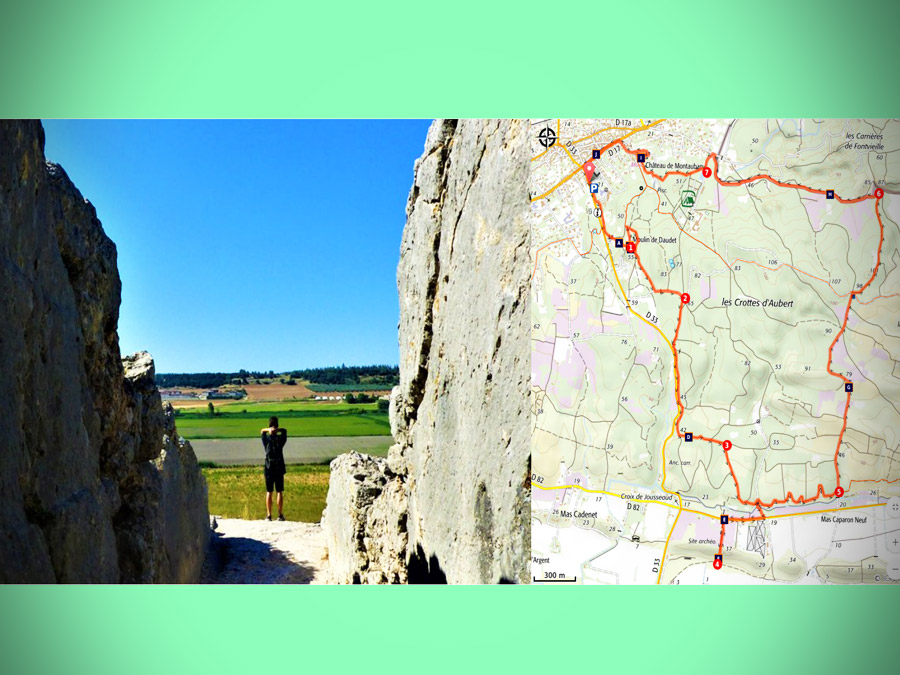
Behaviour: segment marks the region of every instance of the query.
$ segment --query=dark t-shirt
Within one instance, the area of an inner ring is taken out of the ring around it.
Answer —
[[[284,474],[286,470],[283,453],[283,449],[286,443],[287,434],[285,429],[280,428],[273,434],[264,431],[261,435],[262,442],[265,450],[265,468],[271,470],[279,471]]]

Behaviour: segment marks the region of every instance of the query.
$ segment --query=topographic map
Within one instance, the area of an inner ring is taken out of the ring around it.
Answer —
[[[802,120],[555,119],[532,121],[531,199],[532,203],[532,567],[535,583],[670,584],[783,583],[891,584],[900,582],[900,124],[886,120]]]

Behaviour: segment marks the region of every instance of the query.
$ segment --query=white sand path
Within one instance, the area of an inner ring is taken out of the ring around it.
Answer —
[[[322,584],[327,582],[328,574],[324,534],[319,523],[286,522],[221,518],[215,517],[217,527],[213,534],[209,552],[200,583],[217,583],[232,584],[255,583],[262,584],[277,583]]]

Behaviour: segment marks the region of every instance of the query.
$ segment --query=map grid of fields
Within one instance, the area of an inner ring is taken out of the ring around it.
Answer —
[[[900,470],[898,448],[900,385],[900,202],[900,123],[884,120],[549,120],[532,122],[532,462],[532,567],[536,583],[892,583],[900,581]]]

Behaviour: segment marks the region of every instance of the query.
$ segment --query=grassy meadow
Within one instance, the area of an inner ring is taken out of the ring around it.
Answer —
[[[180,409],[176,418],[178,433],[188,439],[258,438],[261,429],[268,426],[269,416],[278,416],[280,426],[286,429],[289,437],[342,437],[390,435],[390,425],[387,413],[379,412],[376,404],[319,403],[290,401],[278,403],[231,402],[219,404],[213,400],[215,413],[211,414],[204,408]]]
[[[224,399],[212,401],[217,412],[223,414],[240,414],[246,409],[248,413],[260,413],[275,414],[293,412],[306,412],[310,411],[327,413],[346,412],[360,412],[364,411],[373,412],[377,411],[377,403],[351,404],[345,401],[325,402],[288,400],[284,401],[267,401],[263,402],[243,401],[230,401]]]
[[[209,490],[209,513],[224,517],[248,519],[265,518],[265,488],[262,465],[263,450],[259,442],[260,429],[268,426],[269,416],[279,417],[279,425],[288,431],[287,455],[300,441],[295,439],[307,438],[301,445],[314,445],[309,450],[309,460],[327,462],[332,455],[355,448],[344,439],[358,437],[364,452],[384,456],[391,443],[388,413],[378,411],[377,403],[359,404],[289,400],[269,402],[213,400],[214,413],[210,414],[206,407],[179,407],[175,423],[179,434],[189,440],[213,444],[234,444],[242,441],[224,439],[247,439],[246,443],[253,444],[251,457],[259,456],[259,465],[230,466],[210,461],[200,462]],[[319,522],[326,503],[330,471],[328,464],[310,463],[306,464],[289,464],[285,480],[285,517],[291,521]],[[227,450],[224,454],[237,464],[235,450]],[[305,451],[300,456],[288,461],[304,461]],[[384,437],[383,447],[372,437]],[[336,446],[330,453],[327,446]]]
[[[204,467],[202,471],[209,487],[209,513],[223,517],[247,519],[261,519],[265,517],[265,486],[262,467]],[[319,522],[326,503],[330,471],[328,465],[288,465],[285,477],[284,510],[285,518],[290,521]],[[277,507],[273,495],[273,519],[277,514]]]

